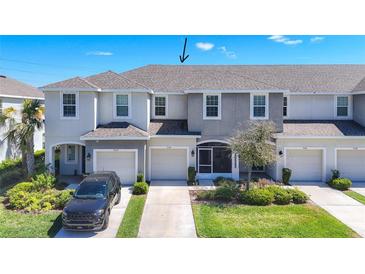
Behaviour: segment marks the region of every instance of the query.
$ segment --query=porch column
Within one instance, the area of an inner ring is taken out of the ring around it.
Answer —
[[[235,153],[233,153],[232,156],[232,178],[236,180],[239,180],[239,158],[237,154]]]

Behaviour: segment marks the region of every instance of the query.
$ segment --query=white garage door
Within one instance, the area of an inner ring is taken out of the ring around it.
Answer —
[[[287,150],[286,163],[286,167],[290,168],[292,171],[291,181],[322,181],[322,150]]]
[[[365,182],[365,150],[337,150],[337,168],[340,172],[341,177],[345,177],[349,178],[353,181],[361,181]]]
[[[133,184],[136,180],[136,153],[133,151],[96,151],[96,158],[95,171],[115,171],[120,178],[122,184]]]
[[[160,180],[158,179],[167,180],[187,180],[187,154],[186,149],[159,149],[153,148],[155,149],[151,149],[151,180]]]

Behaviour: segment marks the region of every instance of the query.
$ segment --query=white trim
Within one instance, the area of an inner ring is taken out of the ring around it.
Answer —
[[[185,149],[186,151],[186,158],[187,156],[186,163],[186,179],[188,179],[188,175],[189,159],[189,152],[190,148],[187,146],[149,146],[148,165],[148,171],[149,179],[152,180],[151,165],[152,164],[151,159],[152,153],[152,149]]]
[[[75,144],[73,145],[87,146],[84,143],[80,142],[71,141],[68,141],[64,142],[59,142],[48,146],[49,150],[49,162],[53,168],[54,163],[53,154],[53,148],[60,145]]]
[[[284,147],[284,151],[283,154],[284,158],[283,163],[285,169],[287,166],[287,151],[290,150],[321,150],[322,152],[322,182],[325,182],[326,180],[326,153],[327,155],[326,147],[318,147],[305,146],[301,147]]]
[[[228,141],[224,140],[212,139],[207,140],[201,141],[196,143],[196,145],[198,145],[211,142],[217,142],[224,143],[228,145],[230,144]]]
[[[79,91],[61,91],[60,94],[60,119],[63,120],[78,120],[79,118]],[[64,107],[63,100],[63,95],[65,94],[75,94],[75,116],[73,117],[66,117],[64,116],[63,107]]]
[[[102,93],[104,92],[127,93],[148,93],[153,94],[153,91],[148,89],[101,89],[98,91]]]
[[[222,98],[221,93],[204,93],[203,96],[203,120],[221,120],[221,114],[222,102]],[[209,96],[218,96],[218,116],[216,117],[206,116],[206,107],[207,109],[206,101],[206,97]]]
[[[170,139],[183,138],[201,138],[201,135],[151,135],[150,138],[166,138]]]
[[[348,95],[354,95],[361,94],[365,94],[365,91],[355,91],[350,94]]]
[[[134,152],[135,156],[135,180],[136,182],[138,171],[138,149],[93,149],[93,172],[96,172],[97,162],[97,152]]]
[[[44,92],[54,92],[52,91],[61,92],[82,92],[80,91],[89,92],[93,92],[100,91],[100,89],[96,88],[39,88]]]
[[[151,138],[149,137],[132,137],[124,136],[126,137],[121,136],[115,137],[85,137],[81,136],[80,139],[81,140],[89,141],[92,140],[98,141],[99,140],[148,140]]]
[[[154,92],[154,93],[156,96],[165,95],[187,95],[183,92]]]
[[[365,150],[365,147],[337,147],[333,150],[335,150],[335,154],[334,165],[335,169],[338,169],[337,164],[338,166],[338,152],[339,150],[352,151]]]
[[[250,93],[250,119],[253,120],[267,120],[269,117],[269,94],[267,93]],[[263,117],[255,117],[254,114],[254,96],[265,96],[265,116]]]
[[[283,114],[283,118],[288,118],[289,116],[289,98],[291,98],[287,95],[284,95],[283,98],[283,108],[284,110],[284,98],[287,98],[286,113],[285,117]],[[283,112],[283,110],[281,111]]]
[[[42,100],[45,100],[45,98],[39,97],[23,96],[12,95],[0,94],[0,97],[9,98],[24,99]]]
[[[155,94],[152,99],[152,118],[167,118],[168,116],[168,95],[156,94]],[[155,101],[156,97],[161,97],[165,98],[165,115],[156,115],[155,112],[155,106],[156,108]]]
[[[348,92],[289,92],[290,96],[295,95],[327,95],[332,96],[337,95],[342,96],[351,95],[354,93]]]
[[[348,95],[335,95],[334,98],[334,117],[337,119],[342,119],[346,120],[351,118],[352,117],[351,112],[352,114],[352,97]],[[347,102],[348,100],[347,107],[347,116],[338,116],[337,111],[338,104],[337,106],[338,101],[338,97],[347,97]]]
[[[94,131],[97,127],[98,123],[98,98],[96,95],[94,98]]]
[[[226,90],[218,89],[216,90],[209,89],[205,90],[185,90],[184,93],[187,94],[197,94],[204,93],[202,94],[208,93],[206,94],[213,93],[211,94],[216,93],[257,93],[255,92],[262,93],[288,93],[291,91],[287,90],[246,90]]]
[[[132,117],[132,98],[131,93],[121,92],[114,92],[113,95],[113,118],[118,120],[131,119]],[[116,103],[116,96],[119,95],[127,95],[128,97],[128,116],[117,116]]]
[[[66,147],[65,152],[65,159],[64,163],[67,164],[77,164],[78,162],[78,149],[76,148],[80,147],[75,144],[65,144]],[[68,158],[68,146],[74,146],[75,150],[75,160],[69,161]]]

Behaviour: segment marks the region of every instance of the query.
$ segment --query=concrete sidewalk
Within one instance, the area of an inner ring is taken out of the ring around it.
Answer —
[[[195,225],[193,216],[188,187],[185,181],[154,181],[151,184],[147,198],[140,226],[138,237],[149,237],[153,238],[168,237],[196,237]]]
[[[365,182],[363,183],[355,183],[357,182],[353,183],[351,188],[350,189],[364,196],[365,196]]]
[[[71,231],[67,231],[63,229],[60,230],[54,238],[114,238],[118,231],[120,224],[122,220],[127,206],[131,196],[131,188],[127,187],[123,187],[121,191],[121,202],[117,205],[113,207],[110,216],[108,228],[102,231],[96,232],[89,232]]]
[[[357,232],[360,236],[365,237],[365,205],[364,205],[349,197],[340,191],[332,189],[325,184],[321,183],[311,184],[303,183],[305,184],[296,183],[295,186],[296,186],[310,196],[310,199],[319,206],[324,209],[339,220]]]

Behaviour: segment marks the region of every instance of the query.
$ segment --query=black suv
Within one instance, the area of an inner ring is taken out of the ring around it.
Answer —
[[[107,228],[109,221],[109,217],[112,207],[120,202],[121,198],[121,183],[119,178],[115,172],[97,172],[85,178],[80,184],[76,190],[73,197],[64,208],[62,215],[62,221],[64,229],[75,230],[98,230]]]

